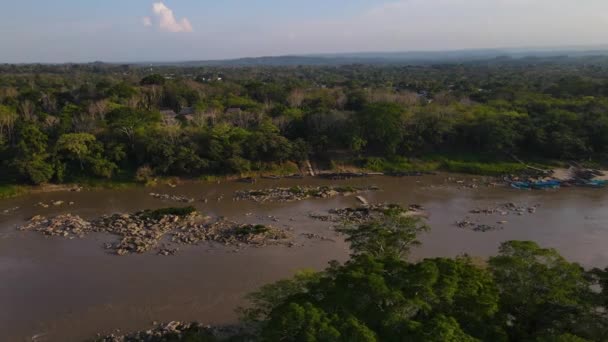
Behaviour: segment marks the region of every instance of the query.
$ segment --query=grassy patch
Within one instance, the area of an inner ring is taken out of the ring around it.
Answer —
[[[0,199],[6,199],[16,197],[28,193],[28,191],[27,187],[15,185],[0,185]]]
[[[434,171],[438,169],[440,165],[440,162],[432,160],[409,160],[405,158],[399,157],[389,159],[376,157],[369,157],[356,160],[355,164],[367,170],[378,172],[389,172],[412,171]]]
[[[207,182],[216,182],[224,178],[221,177],[216,175],[203,175],[199,177],[200,181]]]
[[[148,219],[159,220],[166,216],[171,215],[182,217],[184,217],[196,212],[196,208],[190,206],[188,207],[173,207],[165,208],[154,210],[146,210],[141,213],[141,216]]]
[[[257,235],[266,233],[271,229],[263,225],[258,225],[246,225],[242,227],[238,230],[236,234],[241,236],[248,235]]]
[[[490,175],[495,176],[507,174],[515,174],[520,173],[526,170],[526,166],[520,163],[498,162],[478,162],[464,161],[444,160],[441,164],[441,169],[449,172],[482,175]]]
[[[446,156],[437,155],[427,157],[440,162],[440,169],[449,172],[495,176],[510,174],[516,174],[521,173],[527,170],[526,165],[512,160],[499,159],[494,156],[476,155],[448,155]],[[526,161],[527,164],[533,166],[544,169],[550,169],[556,166],[546,161],[536,162]]]
[[[520,173],[526,170],[526,166],[520,163],[512,161],[498,160],[491,156],[465,155],[429,155],[419,159],[407,159],[402,157],[398,157],[390,159],[375,157],[371,157],[361,158],[354,161],[355,165],[367,170],[379,172],[437,171],[441,170],[449,172],[482,175],[495,176]],[[541,168],[549,169],[554,167],[553,163],[542,161],[528,164]]]
[[[214,182],[239,178],[249,178],[247,177],[257,178],[264,175],[270,175],[283,176],[295,174],[299,174],[300,171],[296,163],[290,162],[285,162],[283,163],[267,163],[258,165],[259,167],[254,170],[235,174],[207,174],[198,176],[198,180],[205,182]]]
[[[292,162],[286,162],[282,163],[275,163],[267,164],[262,167],[258,173],[264,174],[281,175],[287,175],[301,172],[300,171],[298,165]]]
[[[139,185],[137,182],[128,180],[99,179],[91,178],[86,179],[78,179],[75,183],[79,184],[87,188],[98,189],[125,189],[134,187]]]

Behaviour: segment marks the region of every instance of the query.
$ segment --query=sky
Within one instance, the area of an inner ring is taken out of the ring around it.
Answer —
[[[161,0],[0,0],[0,63],[51,63],[100,61],[111,62],[184,61],[295,54],[385,51],[422,51],[497,48],[584,46],[608,44],[608,0]]]

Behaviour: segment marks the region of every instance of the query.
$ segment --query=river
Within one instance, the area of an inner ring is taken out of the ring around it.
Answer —
[[[352,196],[284,203],[260,203],[231,200],[235,190],[300,185],[376,185],[383,190],[364,194],[370,202],[390,202],[422,205],[429,214],[428,222],[432,230],[420,237],[423,244],[413,252],[412,258],[459,255],[465,253],[475,256],[486,257],[495,254],[500,243],[507,240],[533,240],[546,247],[555,248],[567,258],[588,267],[608,266],[608,214],[608,190],[569,188],[553,191],[520,191],[504,187],[466,187],[457,180],[476,185],[474,177],[439,174],[434,176],[397,178],[375,177],[336,181],[309,178],[305,179],[262,180],[255,184],[233,182],[211,183],[186,183],[173,188],[166,186],[117,190],[39,193],[0,202],[0,341],[69,341],[79,341],[118,329],[128,331],[149,328],[154,321],[161,322],[174,320],[199,321],[211,324],[230,324],[236,321],[235,308],[244,303],[244,296],[262,285],[289,276],[302,269],[323,269],[330,260],[344,261],[348,256],[348,247],[330,228],[331,224],[309,218],[310,212],[323,213],[330,209],[355,206],[358,201]],[[119,257],[108,253],[102,246],[104,242],[114,241],[115,237],[103,234],[93,234],[80,239],[49,238],[34,232],[17,231],[17,227],[34,215],[40,214],[48,216],[69,212],[90,219],[105,214],[177,206],[175,202],[163,201],[149,196],[150,192],[177,194],[199,199],[194,205],[204,214],[226,217],[239,222],[272,224],[292,228],[297,241],[297,247],[273,246],[237,250],[215,244],[182,247],[175,257],[158,256],[153,253]],[[495,207],[508,202],[521,206],[539,206],[534,214],[476,215],[468,213],[471,209]],[[466,217],[496,226],[498,221],[508,221],[501,225],[504,229],[482,233],[456,227],[454,223]],[[315,233],[335,241],[323,241],[306,239],[300,233]],[[49,203],[58,200],[65,201],[63,206],[38,207],[38,202]],[[3,213],[7,209],[16,207],[20,209]]]

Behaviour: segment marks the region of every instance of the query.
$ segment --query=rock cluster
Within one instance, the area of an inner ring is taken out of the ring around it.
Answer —
[[[385,172],[384,175],[395,177],[418,177],[426,175],[436,175],[436,173],[435,172],[421,171],[397,171],[393,172]]]
[[[500,215],[498,216],[516,215],[521,216],[527,214],[534,214],[540,205],[538,204],[531,206],[520,205],[510,202],[496,207],[470,210],[468,213],[478,215]],[[509,223],[506,221],[498,221],[496,225],[483,224],[475,221],[469,217],[465,217],[464,219],[456,222],[455,225],[460,228],[465,229],[469,229],[476,232],[485,232],[498,230],[502,230],[504,224]]]
[[[65,204],[65,201],[59,200],[55,200],[57,201],[52,201],[48,204],[43,202],[39,202],[35,205],[44,208],[48,208],[52,205],[53,206],[61,206]],[[67,204],[72,205],[74,204],[74,202],[70,202]]]
[[[9,208],[2,211],[3,214],[6,215],[7,215],[19,210],[21,208],[17,206],[15,207]]]
[[[36,216],[19,229],[39,232],[49,236],[80,237],[92,232],[101,232],[119,236],[120,240],[116,243],[106,243],[105,248],[113,251],[118,255],[124,255],[136,253],[144,253],[154,249],[158,249],[157,255],[174,255],[178,250],[158,245],[164,237],[170,235],[172,242],[183,244],[196,244],[203,241],[217,242],[228,245],[247,245],[260,246],[271,244],[287,243],[290,235],[282,229],[263,225],[246,225],[222,219],[210,223],[208,218],[203,218],[195,212],[184,214],[168,214],[166,210],[144,211],[131,214],[119,214],[103,216],[90,222],[71,214],[61,215],[48,219],[41,216]]]
[[[286,243],[290,236],[287,232],[279,228],[269,226],[261,225],[240,224],[229,220],[221,219],[217,221],[208,223],[198,223],[192,222],[178,228],[173,234],[171,240],[176,243],[187,244],[195,244],[205,241],[213,241],[228,245],[244,245],[262,246],[270,244]]]
[[[352,187],[348,186],[338,187],[327,186],[317,187],[305,187],[298,186],[289,188],[284,187],[256,190],[237,191],[235,194],[235,200],[252,200],[258,202],[263,202],[272,201],[281,202],[298,201],[313,198],[329,198],[339,196],[346,196],[363,192],[379,190],[377,187]]]
[[[336,180],[345,180],[355,178],[367,177],[370,175],[366,173],[356,172],[334,172],[328,173],[330,172],[326,173],[320,173],[319,172],[318,177],[327,179]]]
[[[463,219],[465,220],[458,221],[456,222],[456,226],[463,229],[469,229],[476,232],[485,232],[498,230],[502,230],[504,228],[501,226],[496,226],[484,224],[477,223],[469,220],[467,219]]]
[[[300,235],[308,239],[313,240],[327,241],[331,242],[335,242],[335,240],[322,236],[318,234],[312,233],[301,233]]]
[[[48,219],[43,216],[37,215],[31,218],[27,224],[19,228],[21,230],[31,230],[36,231],[48,236],[58,236],[74,238],[75,237],[82,237],[93,230],[91,223],[75,215],[65,214]]]
[[[204,336],[211,338],[215,336],[221,335],[226,333],[218,330],[209,326],[205,326],[199,323],[187,323],[176,321],[175,321],[159,325],[152,329],[124,335],[111,334],[107,336],[97,338],[93,341],[100,342],[145,342],[168,341],[181,341],[187,339],[189,340],[197,337]],[[233,334],[234,332],[229,333]]]
[[[317,220],[349,224],[359,224],[383,218],[389,213],[396,213],[405,216],[426,216],[421,205],[410,205],[407,209],[395,204],[389,204],[383,203],[381,204],[376,204],[352,208],[331,209],[328,215],[310,213],[309,217]]]
[[[149,193],[150,196],[159,199],[163,200],[167,200],[184,203],[193,203],[195,200],[191,198],[185,196],[175,195],[165,194],[153,193]]]
[[[492,215],[496,214],[504,216],[511,214],[522,215],[527,214],[534,214],[539,206],[541,204],[537,204],[532,206],[528,206],[516,205],[515,203],[510,202],[501,205],[497,207],[480,209],[474,209],[468,212],[474,214],[479,214]]]
[[[160,218],[150,217],[143,212],[139,212],[131,215],[127,214],[119,214],[108,216],[104,216],[94,221],[94,230],[97,232],[105,232],[116,235],[121,236],[121,240],[117,243],[105,247],[113,250],[119,255],[124,255],[134,253],[143,253],[148,251],[154,249],[165,234],[195,219],[195,215],[191,215],[184,217],[176,215],[165,215]]]

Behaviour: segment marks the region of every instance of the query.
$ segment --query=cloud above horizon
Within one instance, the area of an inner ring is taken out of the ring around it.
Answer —
[[[152,9],[155,16],[158,24],[158,28],[162,31],[170,32],[174,33],[187,32],[193,32],[193,28],[188,18],[184,17],[179,20],[177,20],[173,12],[173,10],[168,7],[162,2],[157,2],[153,4]],[[151,17],[143,17],[143,25],[147,27],[153,26],[153,21]]]

